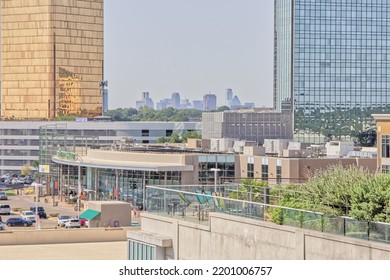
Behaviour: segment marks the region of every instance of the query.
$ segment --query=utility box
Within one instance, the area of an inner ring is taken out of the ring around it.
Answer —
[[[131,226],[131,219],[132,207],[130,203],[119,201],[87,201],[86,211],[81,215],[82,217],[84,213],[88,214],[88,210],[93,210],[96,216],[89,221],[89,228],[104,227],[124,227]],[[99,214],[96,212],[100,212]]]

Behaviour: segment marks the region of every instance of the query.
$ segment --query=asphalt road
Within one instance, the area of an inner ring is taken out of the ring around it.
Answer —
[[[50,213],[57,213],[65,215],[73,216],[78,214],[78,212],[74,210],[70,204],[69,206],[63,203],[60,203],[59,206],[53,206],[51,200],[47,203],[44,202],[44,198],[40,198],[38,205],[44,207],[46,214],[47,212],[48,218],[46,219],[40,219],[40,225],[41,229],[50,228],[55,228],[57,225],[57,217],[49,217]],[[0,204],[9,204],[11,208],[11,215],[0,215],[4,224],[8,218],[13,217],[20,217],[20,213],[12,211],[12,209],[17,208],[21,208],[29,210],[31,206],[36,206],[33,196],[24,196],[21,195],[17,196],[8,196],[8,200],[1,200]],[[35,222],[32,227],[11,227],[17,229],[26,229],[30,230],[35,226]]]

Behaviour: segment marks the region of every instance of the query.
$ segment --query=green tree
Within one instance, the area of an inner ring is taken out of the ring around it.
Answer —
[[[264,202],[263,197],[264,199],[264,187],[267,186],[267,182],[263,181],[258,181],[254,179],[243,179],[237,189],[237,191],[233,192],[229,195],[230,198],[249,201],[262,203]]]
[[[374,129],[370,129],[357,133],[356,140],[357,144],[358,144],[363,147],[374,147],[376,142],[376,130]]]
[[[183,142],[182,138],[177,132],[173,132],[171,136],[170,137],[169,143],[181,143]]]
[[[188,139],[202,139],[201,134],[199,134],[195,131],[186,131],[182,136],[183,142],[187,142]]]
[[[21,174],[24,175],[31,175],[32,172],[30,164],[26,163],[27,164],[24,164],[21,170]]]
[[[166,137],[160,137],[157,139],[157,143],[166,143],[170,141],[170,139]]]
[[[390,222],[390,217],[387,217],[387,215],[390,211],[390,190],[388,186],[390,186],[390,174],[380,174],[376,176],[372,176],[363,184],[361,184],[352,189],[351,200],[351,210],[349,214],[352,217],[358,220],[369,221],[373,221]]]

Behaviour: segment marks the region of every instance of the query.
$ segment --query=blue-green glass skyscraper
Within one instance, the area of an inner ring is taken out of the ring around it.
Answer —
[[[274,107],[280,111],[291,111],[294,122],[294,139],[305,142],[321,143],[331,139],[351,140],[360,132],[369,129],[375,125],[371,113],[390,113],[390,0],[275,0],[274,59]]]

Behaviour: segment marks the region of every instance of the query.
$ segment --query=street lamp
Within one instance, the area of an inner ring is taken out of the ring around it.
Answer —
[[[77,205],[78,216],[80,219],[80,202],[81,186],[81,182],[80,178],[81,174],[81,161],[79,160],[77,161],[78,165],[78,200],[77,198],[78,207]]]
[[[214,171],[214,192],[216,195],[217,191],[217,178],[218,172],[222,169],[216,168],[211,168],[210,171]]]
[[[40,223],[38,208],[38,204],[39,190],[40,184],[36,184],[35,187],[36,198],[35,201],[36,202],[35,205],[35,212],[36,212],[35,214],[36,218],[34,219],[36,219],[35,223],[36,221],[36,229],[40,230]]]
[[[99,85],[102,97],[102,116],[104,116],[104,108],[106,104],[107,98],[107,97],[104,90],[108,85],[108,81],[104,80],[100,80],[99,83]]]

